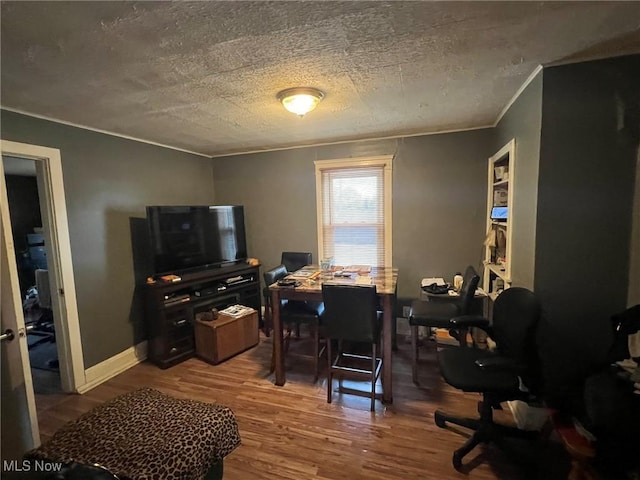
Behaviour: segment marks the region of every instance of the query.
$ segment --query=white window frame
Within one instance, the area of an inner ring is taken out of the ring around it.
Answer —
[[[328,170],[344,168],[373,167],[383,167],[384,189],[384,216],[385,220],[384,231],[384,267],[392,267],[392,165],[393,155],[383,155],[365,157],[314,161],[316,181],[317,234],[318,240],[318,255],[321,259],[323,255],[323,220],[322,175],[323,170]]]

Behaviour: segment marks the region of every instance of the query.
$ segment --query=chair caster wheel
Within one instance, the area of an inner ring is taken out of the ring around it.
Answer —
[[[438,411],[436,411],[434,415],[434,420],[436,425],[440,428],[445,428],[446,426],[446,421],[443,415]]]
[[[463,457],[458,451],[454,452],[452,458],[452,462],[454,469],[459,470],[462,468],[462,459]]]

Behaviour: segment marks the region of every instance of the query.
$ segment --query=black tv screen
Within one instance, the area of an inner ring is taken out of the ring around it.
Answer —
[[[155,273],[160,274],[221,265],[227,263],[246,260],[247,254],[243,206],[148,206],[146,210],[150,233],[150,239]]]

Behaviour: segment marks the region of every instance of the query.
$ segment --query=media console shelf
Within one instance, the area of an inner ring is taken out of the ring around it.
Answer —
[[[212,308],[223,309],[230,305],[241,304],[254,308],[257,312],[261,323],[261,297],[259,267],[241,264],[180,275],[180,281],[166,282],[160,280],[145,286],[145,319],[148,336],[148,358],[161,368],[168,368],[195,355],[194,324],[196,315]]]

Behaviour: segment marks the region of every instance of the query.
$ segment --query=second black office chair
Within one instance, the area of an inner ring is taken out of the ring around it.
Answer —
[[[480,443],[494,443],[501,447],[507,447],[506,440],[509,436],[531,438],[538,434],[494,423],[493,409],[499,407],[500,403],[511,400],[531,400],[540,389],[541,379],[536,334],[541,312],[540,305],[532,292],[524,288],[512,287],[500,294],[494,304],[492,321],[473,315],[454,318],[451,322],[462,327],[476,327],[485,330],[497,344],[496,351],[476,348],[454,348],[441,351],[439,357],[440,370],[447,383],[465,392],[482,393],[483,398],[479,405],[480,418],[475,419],[450,416],[437,409],[434,416],[436,425],[443,428],[450,423],[474,430],[472,435],[453,455],[453,464],[456,469],[462,467],[462,458]]]
[[[462,287],[459,296],[440,295],[444,298],[433,298],[429,301],[421,300],[413,300],[409,316],[409,322],[411,329],[412,351],[412,372],[413,382],[417,384],[418,380],[417,366],[419,354],[418,347],[418,326],[453,329],[461,346],[466,344],[467,330],[463,328],[455,329],[449,321],[456,316],[465,315],[469,313],[480,278],[473,266],[468,266],[465,272]]]
[[[321,346],[321,317],[324,311],[324,304],[321,302],[282,300],[279,311],[281,322],[287,329],[284,348],[285,354],[288,350],[291,337],[292,328],[298,329],[301,324],[308,325],[311,334],[313,338],[314,348],[312,356],[314,364],[314,382],[318,380],[320,367],[319,359],[325,350]],[[272,313],[271,296],[268,286],[287,276],[287,270],[283,264],[263,273],[265,284],[265,322],[272,323]],[[272,364],[271,366],[272,372],[275,367],[275,358],[272,353]]]
[[[377,355],[381,331],[381,321],[380,314],[377,310],[378,303],[375,285],[357,285],[323,284],[322,289],[325,308],[323,323],[327,340],[328,375],[327,384],[327,402],[332,403],[332,386],[334,375],[339,378],[342,385],[342,377],[350,377],[371,382],[369,395],[371,400],[371,411],[375,410],[375,385],[380,373],[382,365],[382,359]],[[343,352],[342,347],[344,342],[351,342],[371,345],[372,352],[371,356]],[[333,359],[331,347],[331,340],[337,340],[339,347],[338,355]]]

